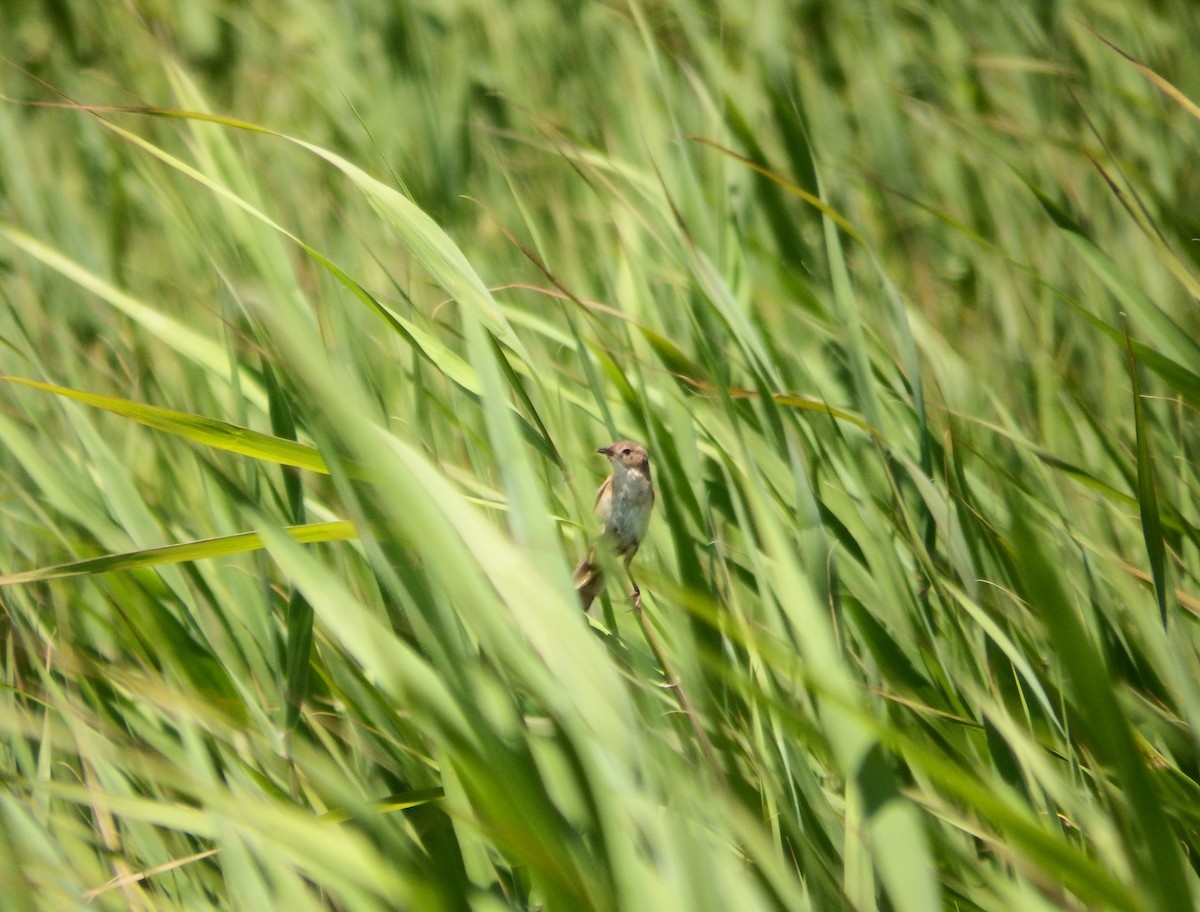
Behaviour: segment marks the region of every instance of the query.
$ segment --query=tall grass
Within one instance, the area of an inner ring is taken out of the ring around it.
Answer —
[[[909,5],[886,3],[639,4],[297,3],[146,6],[66,2],[18,11],[0,34],[0,364],[0,593],[4,686],[0,694],[0,867],[5,909],[202,909],[1157,910],[1195,908],[1200,841],[1200,690],[1196,411],[1200,398],[1197,292],[1197,17],[1190,4]],[[614,582],[595,623],[578,612],[568,569],[594,531],[590,496],[606,467],[593,448],[628,435],[650,449],[660,501],[636,565],[645,611],[635,615]]]

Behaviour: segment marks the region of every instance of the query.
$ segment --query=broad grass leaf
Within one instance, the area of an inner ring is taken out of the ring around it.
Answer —
[[[295,441],[269,435],[215,419],[149,405],[106,395],[88,392],[24,378],[5,376],[0,379],[63,396],[135,421],[146,426],[214,448],[267,462],[296,467],[323,474],[329,471],[323,459],[315,448]]]

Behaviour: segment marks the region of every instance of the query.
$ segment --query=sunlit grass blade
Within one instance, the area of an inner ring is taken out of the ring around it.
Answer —
[[[296,467],[323,474],[329,471],[323,459],[315,448],[295,441],[276,437],[218,420],[101,394],[83,391],[25,378],[3,376],[3,380],[63,396],[135,421],[140,424],[220,450],[250,457],[261,461]]]
[[[0,586],[6,586],[59,579],[77,576],[133,570],[208,559],[255,551],[265,547],[259,533],[248,532],[233,535],[87,559],[0,576]],[[334,521],[286,527],[285,531],[298,543],[309,543],[352,540],[357,536],[353,524],[345,521]]]
[[[229,377],[230,366],[220,346],[180,321],[144,304],[32,236],[12,226],[0,224],[0,235],[19,248],[105,301],[143,327],[150,334],[172,349],[189,358],[215,375]],[[265,397],[252,374],[243,370],[238,380],[245,395],[258,405],[265,405]]]

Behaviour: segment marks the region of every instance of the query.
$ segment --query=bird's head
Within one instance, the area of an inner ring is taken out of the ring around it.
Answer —
[[[598,448],[596,452],[606,456],[613,465],[615,471],[621,468],[643,472],[648,469],[649,461],[648,454],[644,446],[639,443],[629,440],[621,440],[613,443],[606,447]]]

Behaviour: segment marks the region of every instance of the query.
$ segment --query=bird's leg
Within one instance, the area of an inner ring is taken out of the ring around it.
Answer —
[[[631,555],[625,559],[625,570],[630,582],[632,586],[632,591],[630,594],[633,604],[633,609],[636,613],[641,611],[641,595],[640,590],[634,578],[630,568],[633,555]]]

